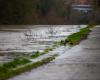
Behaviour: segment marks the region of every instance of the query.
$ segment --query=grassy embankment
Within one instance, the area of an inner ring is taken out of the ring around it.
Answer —
[[[30,64],[28,64],[22,67],[19,67],[19,68],[15,68],[16,67],[16,64],[18,65],[18,64],[24,64],[27,63],[27,61],[30,62],[27,60],[21,62],[20,61],[12,61],[12,62],[3,65],[0,67],[0,80],[7,80],[8,78],[18,75],[24,72],[28,71],[35,68],[38,68],[39,66],[49,63],[51,61],[54,60],[57,55],[56,54],[51,56],[51,57],[48,57],[40,61],[38,61],[34,63],[30,63]],[[17,63],[19,63],[17,64]],[[15,62],[16,62],[16,63]],[[12,64],[11,64],[12,63]],[[6,66],[5,66],[6,65]]]
[[[88,35],[90,31],[91,30],[87,27],[80,30],[80,31],[71,35],[66,39],[68,40],[64,40],[69,44],[71,45],[75,45],[79,43],[81,43],[79,42],[87,38]]]
[[[68,45],[73,46],[79,43],[81,43],[79,42],[87,38],[88,35],[91,30],[89,29],[94,26],[89,26],[91,25],[88,26],[85,28],[80,29],[80,31],[72,34],[73,35],[68,36],[65,40],[61,40],[58,44],[63,45],[70,44]]]

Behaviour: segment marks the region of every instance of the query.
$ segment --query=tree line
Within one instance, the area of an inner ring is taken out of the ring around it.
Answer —
[[[79,18],[81,17],[79,17],[76,19],[75,19],[72,17],[70,16],[74,16],[79,15],[81,14],[76,12],[73,13],[71,9],[71,5],[73,1],[74,0],[0,0],[0,24],[8,24],[6,25],[11,24],[72,24],[72,20],[71,22],[72,19],[74,23]],[[100,2],[100,0],[97,1],[99,2],[98,5]]]
[[[64,22],[65,18],[65,15],[66,17],[68,12],[66,4],[68,2],[65,0],[0,0],[0,24],[48,24],[53,23]]]

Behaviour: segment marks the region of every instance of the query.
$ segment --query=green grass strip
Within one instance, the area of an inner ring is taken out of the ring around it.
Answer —
[[[0,66],[0,72],[5,72],[5,73],[11,69],[15,68],[19,66],[24,65],[30,62],[31,62],[31,61],[25,58],[15,58],[15,59],[9,62],[5,63]]]
[[[36,58],[40,56],[48,53],[48,52],[53,50],[53,48],[47,48],[42,52],[40,52],[38,51],[32,55],[31,56],[32,59]]]
[[[90,29],[91,27],[95,27],[93,26],[89,25],[85,28],[80,29],[80,31],[72,34],[73,35],[69,35],[65,40],[61,40],[61,41],[56,43],[59,45],[64,45],[65,47],[67,43],[68,44],[72,46],[77,44],[81,42],[79,41],[81,41],[87,38],[88,35],[91,30]]]
[[[71,45],[75,45],[79,43],[81,40],[86,39],[88,34],[89,34],[90,30],[87,26],[86,28],[81,29],[80,31],[69,36],[66,41],[67,41],[67,43]]]
[[[29,64],[23,67],[18,68],[14,70],[14,69],[9,70],[5,72],[0,72],[0,80],[7,80],[7,79],[15,76],[27,71],[37,68],[43,65],[48,63],[53,60],[54,60],[57,55],[55,55],[57,54],[53,55],[50,57],[44,59],[40,61],[36,62],[32,64]]]

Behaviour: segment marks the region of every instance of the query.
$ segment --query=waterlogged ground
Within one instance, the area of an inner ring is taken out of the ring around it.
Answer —
[[[8,28],[5,29],[5,28],[0,31],[0,50],[3,51],[12,52],[10,51],[14,52],[12,51],[21,52],[21,51],[24,52],[22,51],[29,52],[30,52],[34,50],[41,49],[47,45],[47,46],[51,44],[56,41],[58,41],[64,39],[69,35],[72,33],[73,33],[79,30],[80,29],[79,26],[25,26],[28,28],[20,28],[22,29],[18,28],[20,29],[16,28],[18,29],[14,28],[10,28],[6,29]]]
[[[100,27],[98,26],[95,28],[94,28],[88,37],[88,39],[83,41],[78,45],[73,47],[72,48],[67,50],[66,48],[65,51],[61,53],[65,53],[56,58],[55,60],[48,64],[40,67],[36,69],[30,71],[22,74],[13,78],[9,79],[10,80],[100,80],[100,41],[99,43],[100,39]],[[62,48],[58,49],[59,52],[60,50]]]
[[[8,25],[10,26],[1,26],[0,29],[0,56],[1,54],[0,58],[0,62],[3,62],[8,61],[12,58],[13,58],[18,55],[21,55],[21,53],[33,53],[37,51],[42,51],[49,46],[52,46],[53,43],[57,41],[63,40],[64,39],[69,35],[78,31],[79,31],[80,28],[85,27],[85,25],[80,25],[82,26],[76,25],[58,25],[60,26],[56,25],[40,25],[36,26],[38,25],[24,26],[19,26],[11,25],[13,26]]]

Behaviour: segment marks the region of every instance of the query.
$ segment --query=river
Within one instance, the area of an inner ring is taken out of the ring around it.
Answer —
[[[24,26],[10,25],[12,26],[1,26],[0,29],[0,56],[1,54],[0,58],[0,62],[8,61],[12,58],[13,58],[22,54],[30,54],[30,53],[32,54],[37,51],[42,51],[46,48],[50,46],[52,46],[52,45],[54,42],[62,40],[66,38],[67,36],[80,30],[80,28],[85,27],[85,25],[80,25],[82,26],[76,25],[36,25],[26,26],[22,25]]]

